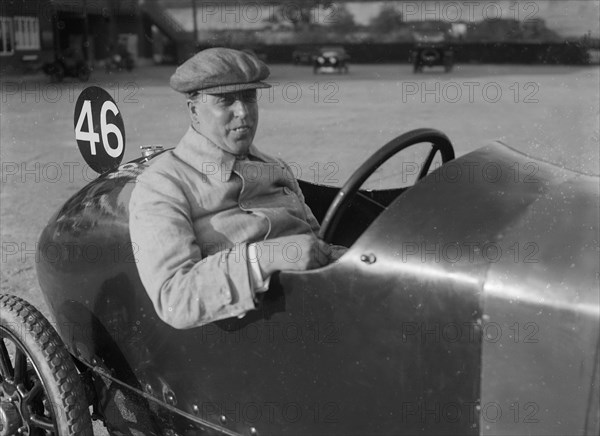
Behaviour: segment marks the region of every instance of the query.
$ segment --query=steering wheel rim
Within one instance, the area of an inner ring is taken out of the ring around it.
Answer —
[[[360,187],[372,173],[391,157],[410,146],[424,142],[432,143],[432,147],[418,176],[418,181],[426,175],[438,150],[441,155],[443,164],[455,158],[454,151],[451,142],[445,134],[435,129],[425,128],[420,128],[405,133],[395,138],[387,143],[369,157],[350,177],[342,187],[332,202],[323,220],[319,233],[319,238],[326,242],[331,242],[336,227],[341,217],[342,213],[358,192]]]

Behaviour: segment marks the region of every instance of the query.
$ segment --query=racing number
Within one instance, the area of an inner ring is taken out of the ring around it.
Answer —
[[[114,124],[107,122],[107,111],[111,111],[116,116],[119,112],[117,106],[111,101],[105,101],[102,105],[100,113],[100,129],[102,136],[102,141],[105,150],[110,157],[117,157],[123,152],[123,136],[119,128]],[[91,100],[85,100],[75,128],[75,138],[79,141],[89,142],[91,155],[96,155],[96,143],[100,142],[99,135],[94,130],[92,112]],[[108,138],[108,133],[112,133],[116,136],[117,142],[117,148],[111,148]],[[83,123],[87,119],[87,132],[82,130]]]
[[[90,100],[85,100],[83,103],[82,109],[75,127],[75,137],[77,141],[89,141],[90,147],[90,151],[92,155],[96,155],[96,143],[99,142],[99,135],[96,133],[94,131],[92,119],[91,102]],[[87,119],[87,132],[82,131],[82,127],[85,119]]]
[[[101,173],[111,170],[119,165],[124,153],[125,143],[125,133],[122,119],[119,109],[108,93],[101,88],[93,86],[83,90],[76,103],[74,118],[75,126],[75,136],[81,153],[89,166],[97,172]]]
[[[119,114],[119,111],[115,103],[111,101],[105,101],[102,106],[100,116],[101,124],[100,128],[102,136],[102,141],[106,151],[111,157],[117,157],[123,153],[123,136],[120,129],[114,124],[106,122],[107,111],[111,111],[115,115]],[[117,139],[117,146],[114,150],[109,146],[108,134],[111,133],[115,135]]]

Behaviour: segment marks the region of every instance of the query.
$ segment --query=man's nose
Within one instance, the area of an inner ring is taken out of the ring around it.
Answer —
[[[248,108],[246,104],[242,101],[238,99],[234,103],[233,107],[234,115],[241,118],[245,117],[248,113]]]

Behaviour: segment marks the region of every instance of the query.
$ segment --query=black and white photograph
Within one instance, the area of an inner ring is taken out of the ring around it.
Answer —
[[[0,0],[0,436],[403,436],[600,435],[600,0],[257,0]]]

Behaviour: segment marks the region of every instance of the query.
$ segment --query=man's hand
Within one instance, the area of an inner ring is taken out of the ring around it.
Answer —
[[[276,271],[285,270],[304,270],[318,268],[322,266],[327,265],[330,261],[332,251],[330,245],[317,238],[313,235],[294,235],[257,242],[258,262],[264,277],[267,277]]]
[[[338,245],[330,245],[331,252],[330,257],[330,262],[337,262],[348,250],[348,248],[344,246]]]

